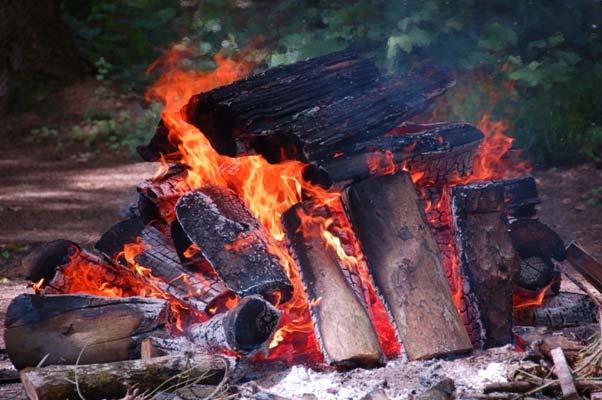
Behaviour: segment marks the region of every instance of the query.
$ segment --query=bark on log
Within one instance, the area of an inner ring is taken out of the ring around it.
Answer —
[[[10,303],[5,319],[5,333],[6,351],[12,363],[18,369],[35,366],[48,354],[45,364],[74,364],[85,346],[79,363],[85,364],[117,361],[137,358],[140,353],[140,342],[145,336],[160,331],[167,320],[169,307],[164,300],[135,297],[127,298],[111,298],[82,295],[73,295],[45,296],[21,294]]]
[[[227,312],[215,316],[206,322],[189,326],[186,330],[186,335],[194,344],[196,349],[211,352],[218,352],[226,350],[244,354],[251,354],[266,349],[279,323],[281,313],[269,303],[258,296],[249,296],[242,299],[238,305]]]
[[[514,315],[516,325],[533,326],[544,326],[555,329],[581,325],[588,323],[593,323],[597,321],[597,308],[589,296],[577,293],[562,292],[557,295],[543,299],[542,305],[523,308],[515,310]]]
[[[386,154],[387,160],[383,169],[389,170],[393,164],[400,169],[403,165],[413,173],[421,173],[424,184],[434,185],[443,183],[452,176],[465,176],[472,171],[474,155],[483,138],[482,132],[473,126],[465,123],[441,123],[428,125],[406,124],[382,136],[365,140],[353,138],[339,147],[336,156],[330,154],[310,161],[314,168],[308,171],[309,177],[325,186],[337,185],[342,186],[349,182],[361,180],[375,174],[383,174],[379,170],[378,160]]]
[[[177,218],[183,230],[194,244],[195,243],[229,289],[242,296],[257,294],[286,301],[291,297],[293,288],[278,258],[270,252],[270,246],[275,246],[268,233],[255,218],[232,190],[212,186],[208,186],[182,196],[178,202],[176,209]]]
[[[313,205],[307,201],[290,208],[282,217],[291,253],[295,258],[306,293],[309,299],[309,306],[313,321],[315,334],[327,364],[345,367],[373,367],[383,362],[383,355],[375,329],[368,312],[365,299],[355,286],[356,282],[352,281],[344,271],[345,267],[341,263],[334,249],[325,244],[320,232],[319,220],[311,220]]]
[[[437,246],[424,219],[424,215],[410,177],[406,172],[392,175],[371,178],[352,185],[345,192],[345,205],[374,280],[393,316],[400,333],[404,348],[411,360],[422,359],[444,354],[470,352],[471,344],[452,299],[451,293],[442,269]]]
[[[460,271],[464,284],[472,292],[479,312],[482,325],[482,347],[494,347],[512,342],[512,297],[518,265],[518,258],[513,247],[504,218],[504,182],[487,182],[454,187],[451,191],[453,223],[460,260]]]
[[[191,305],[201,311],[209,312],[221,296],[226,296],[230,293],[226,288],[216,277],[206,276],[191,271],[181,265],[178,255],[165,236],[156,227],[148,226],[141,233],[142,242],[145,250],[135,257],[135,261],[140,265],[149,269],[154,277],[160,279],[165,283],[160,288],[183,302]]]
[[[165,337],[165,335],[150,335],[144,339],[141,344],[141,358],[146,359],[168,355],[173,353],[190,352],[194,350],[195,348],[194,344],[185,337]]]
[[[522,258],[535,257],[540,257],[549,260],[553,258],[559,261],[564,261],[566,252],[565,246],[559,235],[546,225],[534,219],[521,219],[510,223],[510,234],[514,247]]]
[[[141,217],[145,224],[149,224],[154,220],[159,220],[170,224],[175,218],[175,207],[177,202],[181,195],[191,189],[185,180],[185,172],[179,164],[171,167],[164,175],[158,178],[149,179],[145,181],[137,187],[139,195],[138,207]]]
[[[123,398],[128,390],[135,386],[142,393],[152,391],[171,378],[170,383],[175,384],[184,382],[196,382],[200,384],[218,384],[234,366],[234,362],[231,358],[215,355],[208,355],[189,353],[183,353],[143,360],[134,360],[110,363],[72,366],[52,366],[22,371],[21,380],[28,396],[33,400],[49,400],[80,399],[75,383],[77,381],[80,392],[86,400],[99,400],[109,398]],[[174,376],[181,376],[182,380],[176,381],[172,380]],[[168,382],[166,387],[171,386]]]

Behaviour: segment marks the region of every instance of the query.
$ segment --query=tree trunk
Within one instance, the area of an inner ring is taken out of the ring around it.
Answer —
[[[61,0],[4,0],[0,6],[0,68],[0,115],[9,110],[11,96],[21,81],[42,80],[49,80],[63,82],[81,78],[91,69],[81,56],[72,39],[62,18]]]

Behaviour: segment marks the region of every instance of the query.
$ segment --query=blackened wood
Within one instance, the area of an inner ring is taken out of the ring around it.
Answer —
[[[533,257],[537,256],[548,260],[553,258],[559,261],[564,260],[566,250],[563,242],[559,235],[545,224],[533,219],[521,219],[510,223],[510,233],[513,245],[522,258]]]
[[[468,352],[472,346],[454,304],[441,264],[439,251],[426,223],[419,200],[409,175],[404,172],[392,175],[373,177],[351,185],[345,193],[345,205],[374,280],[395,320],[406,352],[411,360],[428,358],[439,355]]]
[[[520,259],[519,268],[517,276],[517,286],[530,290],[535,290],[542,289],[548,285],[556,275],[553,263],[540,257],[528,257],[530,258]]]
[[[70,259],[78,249],[77,245],[69,240],[59,239],[50,242],[44,243],[36,247],[26,256],[21,260],[21,265],[25,273],[25,277],[32,282],[38,282],[43,279],[46,283],[50,281],[55,277],[56,267],[69,263]]]
[[[228,291],[224,285],[216,278],[195,273],[181,265],[180,260],[175,250],[166,237],[156,227],[148,226],[140,233],[144,250],[134,258],[137,264],[150,269],[152,276],[163,281],[165,285],[160,285],[161,289],[183,302],[191,305],[201,311],[208,311],[221,296],[227,295]]]
[[[325,243],[320,231],[319,220],[311,220],[314,207],[309,201],[292,207],[284,214],[282,219],[291,252],[295,258],[306,293],[309,299],[309,306],[314,326],[314,330],[323,355],[328,364],[347,367],[373,367],[383,362],[383,355],[374,326],[370,318],[364,298],[354,289],[355,282],[350,281],[335,251]]]
[[[134,243],[141,233],[145,225],[141,217],[135,217],[120,222],[114,225],[102,235],[100,239],[95,243],[94,247],[98,250],[111,257],[115,257],[119,252],[123,251],[124,245],[128,243]]]
[[[193,382],[208,384],[217,384],[223,380],[225,375],[234,368],[235,363],[232,358],[216,355],[209,355],[194,353],[182,353],[143,360],[132,360],[102,364],[80,365],[76,367],[72,365],[68,366],[57,365],[23,371],[21,375],[21,380],[29,398],[35,400],[51,400],[80,399],[77,388],[86,400],[98,400],[110,398],[123,398],[130,389],[135,387],[142,393],[149,393],[160,386],[167,387],[180,383]],[[181,376],[181,380],[175,380],[174,376]],[[77,387],[74,382],[76,378],[78,383]]]
[[[371,161],[387,153],[393,163],[399,169],[404,166],[413,173],[422,173],[424,184],[433,185],[443,183],[452,176],[464,176],[472,171],[474,155],[484,137],[482,132],[470,124],[462,123],[424,125],[408,124],[384,136],[362,140],[354,138],[338,147],[337,156],[329,155],[311,162],[322,174],[321,181],[340,185],[350,181],[357,181],[380,172],[371,166]]]
[[[581,325],[589,323],[593,323],[597,321],[597,311],[596,306],[588,296],[578,293],[560,292],[557,296],[545,297],[541,305],[515,310],[515,321],[517,325],[530,326],[544,326],[556,329]]]
[[[536,213],[536,205],[541,202],[539,198],[535,180],[532,176],[520,178],[504,180],[506,208],[509,215],[515,218],[525,218],[534,216]]]
[[[228,189],[210,186],[183,195],[177,203],[176,212],[177,218],[184,231],[193,243],[195,243],[229,289],[242,296],[257,294],[268,296],[277,295],[284,301],[290,298],[292,291],[292,286],[278,258],[270,252],[270,246],[275,246],[266,230],[250,212],[234,192]]]
[[[175,206],[180,196],[190,190],[190,186],[186,182],[186,172],[179,168],[174,167],[166,174],[160,177],[146,180],[136,188],[139,194],[138,207],[143,221],[147,224],[155,220],[170,223],[175,219]]]
[[[602,294],[602,264],[595,259],[576,243],[572,242],[567,248],[566,257],[571,266],[581,274],[593,286]]]
[[[464,280],[474,294],[482,324],[483,347],[494,347],[512,342],[512,297],[519,260],[512,244],[504,218],[505,208],[503,182],[485,182],[453,187],[451,191],[453,221],[460,260],[460,272]]]
[[[186,335],[194,344],[194,349],[212,352],[217,352],[228,350],[243,354],[248,354],[268,349],[269,342],[276,331],[280,318],[280,312],[268,302],[258,296],[248,296],[243,298],[236,307],[224,313],[216,315],[206,322],[191,325],[186,330]]]
[[[80,363],[85,364],[125,360],[139,357],[141,340],[146,336],[162,329],[167,319],[169,306],[165,300],[136,297],[124,298],[112,298],[83,295],[50,295],[46,296],[23,294],[13,299],[8,308],[5,319],[5,333],[6,351],[12,363],[18,369],[35,366],[48,354],[45,364],[74,364],[83,348]]]

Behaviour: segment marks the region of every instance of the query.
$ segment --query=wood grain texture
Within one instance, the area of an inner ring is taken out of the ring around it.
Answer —
[[[455,306],[442,268],[438,249],[427,225],[410,177],[405,172],[397,174],[370,178],[350,186],[346,192],[344,201],[349,216],[364,253],[370,272],[398,327],[405,350],[411,360],[429,358],[437,355],[469,352],[472,347]]]
[[[312,207],[309,203],[302,203],[291,208],[282,216],[290,249],[296,260],[302,282],[309,300],[314,330],[326,362],[332,365],[348,367],[373,367],[383,362],[383,354],[374,327],[367,310],[365,301],[354,287],[356,283],[348,279],[349,275],[344,273],[344,267],[340,262],[335,251],[324,243],[318,223],[306,221],[302,227],[298,212],[310,211]]]
[[[125,360],[139,357],[140,341],[147,335],[161,331],[168,317],[169,307],[165,300],[135,297],[125,298],[110,298],[82,295],[48,295],[44,296],[24,294],[15,298],[9,306],[5,319],[5,338],[7,354],[17,369],[35,366],[48,354],[45,364],[74,364],[84,346],[85,350],[81,356],[80,363],[85,364]]]

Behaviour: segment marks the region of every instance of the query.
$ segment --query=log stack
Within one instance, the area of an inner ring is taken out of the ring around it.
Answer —
[[[224,370],[213,356],[186,355],[189,350],[244,356],[268,352],[283,338],[276,334],[282,321],[290,321],[290,303],[306,302],[317,343],[326,363],[339,368],[378,366],[384,363],[386,351],[377,318],[389,319],[409,360],[467,353],[475,346],[491,347],[512,341],[513,296],[517,282],[526,290],[540,289],[554,278],[553,260],[564,259],[564,247],[558,235],[534,219],[538,197],[533,178],[457,184],[473,172],[474,158],[485,135],[470,123],[414,123],[410,119],[423,111],[454,82],[447,72],[433,69],[385,78],[371,61],[350,52],[340,52],[280,67],[192,97],[181,111],[182,117],[204,134],[218,153],[232,157],[260,155],[273,164],[292,159],[304,163],[303,180],[321,190],[305,190],[281,219],[287,241],[277,242],[232,188],[212,185],[190,187],[187,167],[178,164],[178,142],[170,142],[166,124],[161,122],[149,144],[137,148],[146,161],[165,159],[173,163],[160,174],[140,184],[136,215],[113,226],[90,251],[64,239],[44,244],[23,261],[38,294],[14,299],[6,319],[8,354],[18,368],[35,366],[48,352],[47,369],[24,372],[22,378],[31,398],[44,398],[52,386],[64,397],[74,389],[60,380],[72,370],[59,364],[83,364],[81,386],[95,399],[97,374],[107,374],[112,385],[121,372],[125,382],[150,387],[142,375],[150,368],[158,368],[163,376],[183,369],[184,358],[196,372],[213,371],[223,378]],[[343,226],[352,231],[353,251],[344,243],[334,246],[325,236],[337,238]],[[326,191],[342,200],[335,219],[333,203],[315,195]],[[384,304],[383,316],[375,314],[375,301]],[[295,262],[286,271],[283,251]],[[124,386],[116,383],[111,393],[123,394]],[[113,364],[144,355],[146,360]],[[322,223],[339,218],[340,226]],[[364,269],[354,270],[350,258]]]

